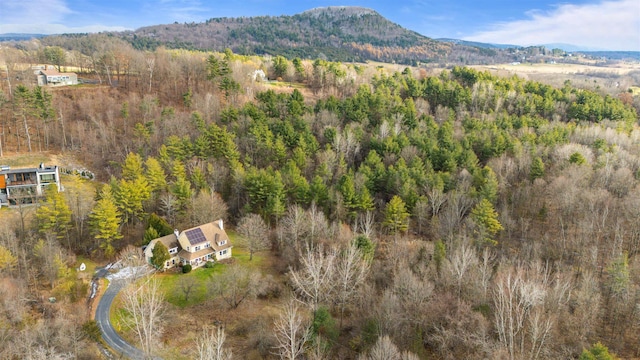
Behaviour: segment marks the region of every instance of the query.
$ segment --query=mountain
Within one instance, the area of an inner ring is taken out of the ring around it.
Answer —
[[[489,49],[502,49],[515,48],[519,48],[522,46],[517,45],[501,44],[497,44],[477,42],[462,40],[458,39],[444,38],[438,38],[437,41],[445,42],[450,43],[466,46]]]
[[[439,42],[404,28],[386,19],[374,10],[360,7],[334,6],[313,9],[291,16],[269,16],[226,18],[213,18],[201,23],[177,23],[144,27],[131,32],[123,33],[124,38],[131,42],[137,49],[152,49],[160,45],[174,47],[223,51],[227,47],[240,54],[260,54],[283,55],[287,57],[320,58],[324,57],[336,61],[363,61],[368,60],[405,63],[428,62],[444,58],[451,52],[451,44]]]
[[[11,40],[17,41],[28,40],[36,38],[41,38],[46,36],[48,35],[40,34],[35,34],[15,33],[2,33],[4,34],[0,34],[0,41],[13,41]]]

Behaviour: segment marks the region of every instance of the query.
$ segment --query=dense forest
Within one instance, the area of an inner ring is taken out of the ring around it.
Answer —
[[[183,229],[222,217],[250,240],[253,228],[264,227],[271,267],[259,283],[245,273],[242,302],[218,285],[205,302],[225,309],[227,346],[237,358],[283,358],[442,359],[481,358],[530,359],[591,358],[610,352],[626,358],[639,356],[640,304],[640,130],[638,126],[638,99],[625,92],[612,95],[575,87],[568,81],[561,87],[459,67],[437,72],[424,69],[359,65],[327,61],[248,56],[161,48],[143,53],[114,36],[104,35],[74,52],[33,42],[2,50],[8,65],[0,96],[0,155],[43,152],[70,155],[97,175],[85,191],[50,192],[39,206],[0,210],[0,358],[96,358],[90,347],[100,336],[83,309],[88,289],[78,281],[73,265],[76,255],[105,262],[174,228]],[[31,70],[20,66],[39,56],[62,68],[76,64],[90,84],[51,89],[34,86]],[[151,352],[175,348],[176,358],[197,358],[183,342],[196,339],[186,320],[166,325]],[[184,319],[191,313],[171,305],[167,317]],[[38,294],[52,292],[66,307],[50,304]],[[278,82],[265,82],[250,75],[260,69]],[[281,329],[295,322],[298,329],[285,338]],[[251,308],[264,310],[249,317],[236,315]]]
[[[373,10],[356,7],[329,7],[313,9],[291,16],[270,16],[227,18],[213,18],[201,23],[177,23],[144,27],[133,31],[107,33],[107,35],[123,39],[131,44],[135,49],[153,51],[161,46],[174,49],[213,51],[221,52],[228,47],[236,54],[251,55],[279,55],[288,58],[317,58],[333,61],[377,61],[404,64],[432,63],[475,64],[481,63],[488,64],[516,61],[524,55],[536,55],[537,49],[533,53],[527,49],[520,55],[516,54],[518,47],[500,49],[434,40],[404,28],[386,19]],[[83,46],[100,35],[93,34],[65,34],[57,36],[48,36],[40,40],[46,45],[63,47],[68,50],[78,50],[89,54]]]

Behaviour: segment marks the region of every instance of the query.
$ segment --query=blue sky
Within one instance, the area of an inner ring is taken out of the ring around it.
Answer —
[[[215,17],[227,17],[269,15],[292,15],[316,7],[342,5],[362,6],[372,8],[390,20],[426,36],[437,38],[445,37],[504,44],[531,45],[558,43],[572,44],[591,49],[640,51],[640,0],[568,0],[564,1],[534,0],[457,0],[359,1],[326,1],[246,0],[242,1],[198,0],[0,0],[0,32],[38,33],[91,32],[132,29],[150,25],[178,22],[198,22]]]

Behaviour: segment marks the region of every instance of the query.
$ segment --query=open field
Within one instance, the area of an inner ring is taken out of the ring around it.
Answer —
[[[586,64],[555,64],[547,63],[541,64],[525,63],[517,65],[510,64],[490,65],[475,65],[469,67],[483,71],[489,71],[494,74],[503,77],[508,77],[516,75],[527,80],[542,82],[555,87],[562,87],[568,79],[574,87],[599,91],[614,96],[634,88],[640,85],[640,62],[620,62],[615,65],[603,66],[597,66]]]
[[[622,76],[634,71],[640,71],[640,63],[621,63],[614,66],[599,66],[580,64],[553,64],[547,63],[541,64],[525,63],[518,65],[509,64],[491,65],[474,65],[469,67],[481,70],[499,71],[502,70],[517,74],[580,74],[601,73]]]

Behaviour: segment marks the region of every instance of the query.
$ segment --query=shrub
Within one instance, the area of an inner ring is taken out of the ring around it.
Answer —
[[[312,330],[314,335],[321,335],[330,340],[335,341],[339,335],[339,330],[333,318],[327,308],[323,307],[320,307],[315,311],[312,323]]]
[[[575,152],[570,156],[569,161],[572,164],[582,165],[586,163],[586,159],[585,158],[581,153],[577,152]]]
[[[82,330],[86,336],[90,339],[94,341],[100,341],[101,339],[101,334],[100,329],[96,321],[95,320],[91,320],[86,322],[82,325]]]
[[[204,266],[204,268],[213,268],[214,266],[214,262],[210,261],[207,261]]]
[[[191,272],[192,268],[193,267],[189,264],[185,264],[187,265],[183,265],[182,270],[182,272],[186,274],[187,273]]]

